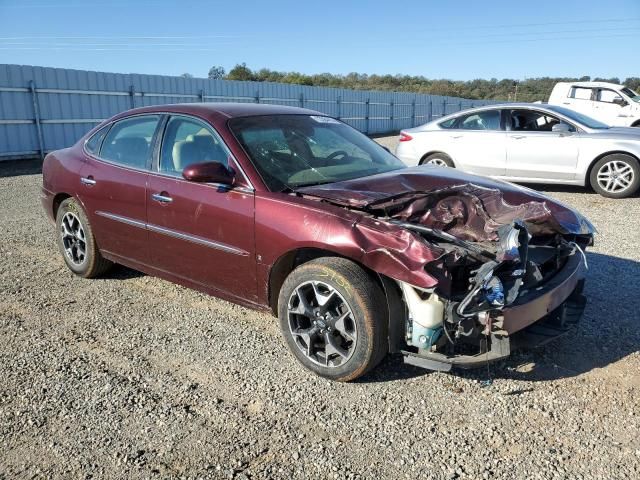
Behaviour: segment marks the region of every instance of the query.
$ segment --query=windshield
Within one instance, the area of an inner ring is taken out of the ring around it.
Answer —
[[[547,105],[547,108],[563,115],[589,128],[596,129],[608,129],[609,126],[590,117],[564,107],[553,105]]]
[[[625,88],[622,88],[621,92],[630,98],[634,101],[640,103],[640,96],[636,92],[631,89],[627,87],[623,87]]]
[[[404,164],[379,145],[353,128],[331,117],[302,115],[269,115],[265,116],[241,117],[230,120],[229,127],[243,147],[270,190],[275,191],[295,190],[300,187],[353,179],[405,168]]]

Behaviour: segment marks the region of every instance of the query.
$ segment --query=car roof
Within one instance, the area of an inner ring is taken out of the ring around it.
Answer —
[[[252,116],[293,114],[304,115],[325,115],[321,113],[313,110],[303,108],[287,106],[266,104],[248,103],[234,103],[228,102],[208,103],[186,103],[157,105],[132,109],[119,114],[116,118],[143,113],[178,113],[195,115],[202,117],[221,116],[229,118]]]
[[[577,82],[563,82],[572,86],[593,87],[601,87],[618,88],[622,88],[625,86],[623,85],[608,82],[586,81],[581,81]]]

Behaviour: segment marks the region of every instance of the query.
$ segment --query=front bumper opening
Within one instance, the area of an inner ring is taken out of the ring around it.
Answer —
[[[503,309],[500,317],[495,318],[489,325],[484,333],[468,339],[468,351],[463,348],[447,349],[406,349],[402,350],[405,363],[432,370],[449,371],[454,367],[463,368],[475,368],[509,357],[513,350],[523,348],[532,348],[543,345],[571,331],[578,323],[583,313],[587,301],[582,293],[584,285],[582,257],[578,251],[570,256],[562,269],[551,279],[542,286],[524,293],[511,305]]]

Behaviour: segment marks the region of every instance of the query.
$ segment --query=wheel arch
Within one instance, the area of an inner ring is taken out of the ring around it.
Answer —
[[[600,154],[591,161],[585,175],[584,180],[584,185],[590,187],[591,183],[590,184],[590,179],[591,173],[595,164],[603,158],[608,157],[606,156],[617,154],[626,155],[633,158],[640,164],[640,159],[635,155],[626,151],[618,150],[614,150],[606,152]]]
[[[60,192],[55,195],[52,202],[52,212],[53,218],[55,221],[57,214],[57,212],[62,202],[68,198],[72,197],[73,196],[65,192]]]
[[[287,252],[279,257],[269,270],[268,283],[268,298],[270,310],[274,316],[278,317],[278,298],[283,284],[288,275],[297,267],[316,259],[326,257],[335,257],[344,258],[353,262],[369,274],[383,291],[387,308],[386,320],[388,327],[388,333],[389,351],[392,353],[400,351],[404,334],[404,321],[405,309],[400,288],[394,280],[369,268],[356,260],[329,249],[313,247],[301,247]]]
[[[629,126],[634,127],[640,127],[640,120],[637,120],[634,122]]]

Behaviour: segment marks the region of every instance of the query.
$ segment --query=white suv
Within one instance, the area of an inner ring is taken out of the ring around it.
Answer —
[[[612,126],[625,126],[640,127],[640,96],[630,88],[620,85],[602,82],[560,82],[555,85],[548,102],[549,104],[563,106],[587,115]]]

